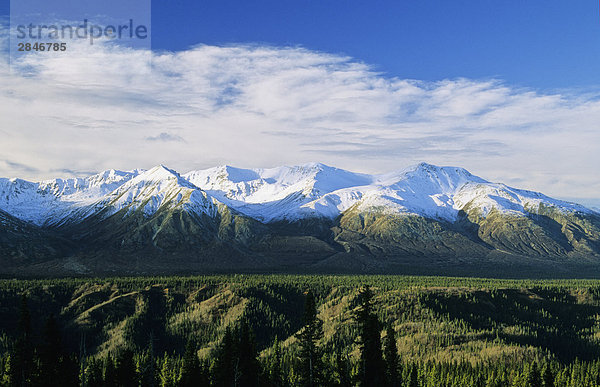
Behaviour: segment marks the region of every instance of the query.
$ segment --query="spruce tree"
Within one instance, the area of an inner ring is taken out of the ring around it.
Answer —
[[[116,373],[115,362],[111,354],[109,353],[104,360],[103,373],[104,385],[108,387],[118,386],[118,382]]]
[[[52,314],[48,318],[44,327],[42,344],[39,349],[39,376],[40,382],[49,386],[59,386],[64,385],[60,379],[61,375],[61,358],[63,357],[63,353],[59,329],[55,319]]]
[[[198,386],[210,386],[210,364],[208,360],[207,359],[203,359],[200,363],[200,374]]]
[[[543,384],[544,387],[554,387],[554,377],[550,364],[546,363],[543,368],[542,374]]]
[[[180,378],[180,385],[184,387],[189,387],[198,385],[200,381],[201,375],[200,363],[196,351],[196,347],[191,339],[187,343],[183,359]]]
[[[27,299],[26,295],[22,295],[19,313],[18,330],[19,328],[18,336],[14,345],[11,360],[10,376],[11,382],[14,386],[23,386],[30,385],[32,381],[34,368],[34,353],[31,341],[31,319],[28,307]]]
[[[336,386],[343,387],[348,387],[352,386],[351,373],[351,365],[347,355],[343,355],[341,348],[337,347],[335,354],[335,371],[337,379],[336,382]]]
[[[213,376],[213,385],[221,387],[230,386],[234,384],[234,339],[232,330],[230,326],[227,326],[221,343],[213,354],[214,359]]]
[[[103,387],[104,383],[102,372],[102,362],[94,358],[90,358],[87,362],[87,367],[85,371],[86,373],[87,387]]]
[[[47,319],[43,331],[43,339],[39,349],[38,374],[38,384],[48,386],[58,386],[63,387],[79,385],[79,362],[75,357],[66,353],[62,344],[62,340],[60,330],[57,322],[52,313]]]
[[[138,382],[135,364],[133,357],[133,351],[127,348],[122,350],[118,352],[116,359],[115,369],[116,385],[126,387],[129,386],[137,386]]]
[[[359,296],[361,304],[356,313],[355,318],[359,326],[360,344],[360,361],[359,378],[362,386],[382,386],[385,382],[385,376],[382,356],[381,341],[381,329],[379,321],[373,310],[372,302],[373,294],[369,286],[367,284],[360,292]]]
[[[15,385],[15,384],[12,379],[13,375],[11,371],[11,362],[12,364],[11,354],[9,353],[4,360],[4,362],[2,370],[2,376],[0,379],[0,385],[5,386],[10,386]]]
[[[79,360],[77,356],[73,354],[69,354],[65,353],[61,358],[60,369],[60,378],[59,378],[61,387],[79,386],[80,382],[79,378],[81,369]]]
[[[156,385],[156,361],[153,355],[152,344],[150,344],[143,352],[140,356],[138,365],[140,384],[144,386],[152,387]]]
[[[399,371],[398,373],[399,364],[398,349],[397,349],[395,332],[391,324],[387,324],[385,346],[384,350],[385,358],[385,363],[387,382],[389,386],[394,387],[398,387],[400,382],[399,377]]]
[[[542,387],[542,382],[540,373],[537,362],[534,361],[529,370],[527,374],[526,381],[525,385],[528,387]]]
[[[176,382],[174,372],[174,363],[170,357],[165,353],[163,357],[160,361],[161,367],[160,365],[159,378],[159,385],[162,387],[166,387],[175,386]]]
[[[268,369],[268,373],[269,381],[270,385],[274,387],[279,387],[283,386],[284,382],[284,376],[281,367],[281,346],[276,336],[273,346],[273,354],[271,357]]]
[[[246,319],[242,319],[237,330],[238,334],[237,346],[235,363],[237,367],[236,374],[238,376],[236,385],[249,387],[258,385],[259,381],[259,370],[260,366],[258,360],[258,354],[254,335]]]
[[[408,384],[407,382],[408,387],[419,387],[418,378],[418,371],[416,365],[413,365],[410,370],[410,372],[408,378]]]
[[[299,365],[300,368],[299,373],[300,385],[310,387],[319,385],[322,381],[322,369],[321,352],[317,342],[323,337],[322,322],[317,316],[316,303],[312,292],[308,291],[305,298],[304,315],[303,314],[304,325],[300,331],[296,336],[300,344]]]

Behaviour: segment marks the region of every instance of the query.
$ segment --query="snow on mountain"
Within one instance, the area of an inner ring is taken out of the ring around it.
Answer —
[[[39,183],[34,183],[19,179],[8,179],[2,178],[0,181],[0,209],[20,219],[36,223],[41,224],[46,217],[56,199],[54,196],[45,195],[38,191]]]
[[[332,192],[353,187],[364,186],[372,183],[372,176],[355,173],[317,163],[311,163],[303,165],[290,167],[286,166],[266,169],[242,169],[228,166],[224,166],[203,170],[190,172],[184,175],[190,182],[207,192],[221,202],[249,216],[266,222],[283,219],[297,219],[304,216],[334,216],[340,213],[330,205],[316,209],[310,207],[310,203]]]
[[[180,206],[187,211],[212,215],[216,214],[216,208],[207,195],[174,171],[161,165],[147,171],[142,170],[124,171],[109,170],[86,178],[58,179],[33,183],[19,179],[0,179],[0,209],[20,219],[39,225],[58,225],[69,219],[82,220],[96,213],[102,212],[106,217],[126,208],[128,213],[141,208],[146,215],[153,215],[160,207],[173,208]]]
[[[319,216],[332,218],[353,207],[361,211],[379,211],[387,213],[412,214],[451,221],[456,220],[459,212],[467,206],[478,207],[483,217],[493,209],[509,214],[520,216],[536,211],[540,204],[566,211],[590,212],[585,207],[553,199],[539,193],[511,188],[505,185],[492,183],[474,175],[462,168],[452,167],[440,167],[423,163],[398,172],[379,175],[358,174],[320,164],[308,164],[295,167],[283,167],[268,169],[241,169],[225,166],[187,173],[184,177],[222,202],[247,215],[266,222],[286,219],[291,220],[312,216]]]
[[[388,212],[394,212],[421,215],[451,221],[456,220],[460,210],[477,208],[483,217],[494,209],[502,213],[518,216],[524,216],[531,212],[537,212],[540,205],[557,208],[563,211],[578,212],[590,212],[585,207],[567,202],[553,199],[540,193],[512,188],[503,184],[492,183],[472,174],[463,168],[451,167],[439,167],[425,163],[421,163],[398,174],[388,174],[377,177],[374,189],[368,191],[362,201],[357,205],[361,210],[378,209]]]
[[[77,202],[89,200],[93,201],[115,190],[125,182],[146,171],[138,169],[126,172],[111,169],[86,178],[59,179],[43,181],[39,183],[39,190],[57,197],[61,197],[63,200]]]
[[[204,214],[215,216],[217,212],[217,207],[208,195],[183,178],[175,171],[160,165],[137,176],[126,182],[90,207],[91,212],[103,207],[109,209],[103,216],[109,216],[121,210],[126,209],[128,214],[134,211],[141,210],[147,216],[153,215],[160,209],[173,209],[177,208],[200,215]]]
[[[47,180],[40,182],[30,182],[20,179],[0,179],[0,209],[18,218],[38,225],[55,223],[59,222],[81,207],[90,204],[116,189],[125,182],[140,174],[142,170],[136,170],[125,172],[113,170],[108,170],[95,175],[84,178],[61,179]]]
[[[561,211],[589,213],[593,211],[579,205],[554,199],[541,194],[487,181],[458,167],[440,167],[424,163],[396,172],[379,175],[359,174],[317,163],[264,169],[246,169],[224,166],[190,172],[182,176],[162,165],[147,171],[137,170],[126,172],[111,170],[85,178],[47,180],[35,183],[19,179],[0,179],[0,209],[17,218],[40,225],[57,225],[69,219],[84,219],[99,212],[107,217],[126,208],[126,214],[140,210],[149,216],[162,209],[181,209],[198,214],[216,215],[216,200],[250,217],[266,222],[314,217],[333,218],[350,209],[361,211],[376,211],[393,214],[412,214],[451,221],[456,220],[460,210],[477,210],[483,217],[493,210],[518,216],[534,213],[542,206],[555,208]]]
[[[361,201],[357,203],[357,208],[364,211],[375,210],[391,213],[401,213],[422,215],[432,218],[439,218],[449,220],[455,219],[459,210],[454,201],[454,195],[469,183],[484,184],[488,182],[462,168],[452,167],[439,167],[424,163],[417,165],[396,173],[391,173],[380,175],[374,177],[375,183],[365,192]]]
[[[518,216],[526,215],[528,213],[537,213],[542,206],[555,208],[564,212],[573,212],[590,213],[594,211],[575,203],[554,199],[543,194],[537,192],[513,188],[503,184],[495,183],[489,183],[485,184],[470,184],[466,185],[458,192],[454,198],[456,207],[461,209],[468,205],[481,210],[481,215],[486,216],[493,208],[507,214],[512,214]]]

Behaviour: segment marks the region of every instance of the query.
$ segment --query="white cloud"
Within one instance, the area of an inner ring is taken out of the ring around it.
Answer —
[[[0,137],[2,141],[0,176],[17,176],[33,179],[53,177],[60,171],[147,168],[162,162],[182,172],[225,163],[240,166],[261,167],[317,161],[356,171],[383,172],[398,169],[419,161],[462,166],[483,177],[559,197],[578,198],[597,198],[600,191],[600,130],[600,103],[596,95],[571,93],[546,93],[514,87],[499,81],[460,79],[426,82],[388,77],[351,58],[294,47],[234,46],[199,46],[184,52],[154,54],[151,66],[147,52],[99,45],[71,45],[67,53],[42,53],[28,56],[9,73],[0,72]]]

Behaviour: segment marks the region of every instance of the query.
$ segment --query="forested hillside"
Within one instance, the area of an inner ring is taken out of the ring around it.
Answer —
[[[237,276],[111,278],[107,279],[0,280],[0,379],[4,385],[196,385],[259,385],[263,386],[313,385],[478,386],[600,386],[600,280],[498,280],[431,277],[371,276]]]

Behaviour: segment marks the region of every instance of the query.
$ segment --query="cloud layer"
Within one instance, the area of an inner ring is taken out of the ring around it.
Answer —
[[[234,46],[199,46],[183,52],[153,53],[97,44],[93,47],[72,44],[67,53],[35,53],[14,64],[12,73],[0,71],[0,135],[2,139],[0,175],[39,179],[113,168],[123,169],[146,168],[162,163],[181,171],[208,167],[224,163],[247,167],[262,167],[318,161],[355,171],[387,172],[421,161],[442,165],[459,165],[482,177],[523,188],[538,190],[555,197],[576,199],[591,198],[584,204],[594,204],[600,190],[600,102],[597,95],[567,91],[547,93],[510,86],[498,80],[457,79],[428,82],[391,77],[374,71],[371,67],[352,58],[295,47]]]

